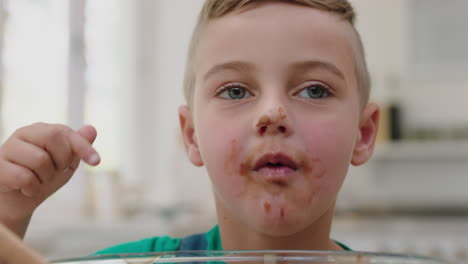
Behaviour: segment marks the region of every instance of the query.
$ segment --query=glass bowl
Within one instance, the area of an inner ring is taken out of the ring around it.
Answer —
[[[346,251],[273,251],[185,251],[171,252],[141,253],[110,255],[104,255],[92,256],[81,258],[58,260],[49,262],[55,264],[128,264],[179,263],[200,264],[204,263],[217,264],[319,264],[449,264],[449,262],[432,258],[417,256],[392,254]]]

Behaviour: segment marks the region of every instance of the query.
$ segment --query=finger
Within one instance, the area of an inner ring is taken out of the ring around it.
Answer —
[[[36,177],[32,171],[28,169],[13,163],[2,160],[0,160],[0,167],[2,168],[0,178],[0,186],[3,186],[5,190],[11,189],[15,190],[19,190],[27,186],[32,185],[32,189],[34,189],[35,185],[39,186],[39,182]],[[28,193],[32,193],[34,191],[30,189],[27,189]]]
[[[37,146],[18,139],[16,139],[8,143],[11,150],[6,157],[9,161],[32,170],[39,178],[38,179],[41,183],[50,181],[54,174],[55,170],[55,166],[52,158],[47,151]]]
[[[77,170],[80,162],[80,159],[78,158],[76,159],[69,165],[68,169],[69,171],[73,171],[73,172]]]
[[[63,170],[71,163],[74,154],[68,139],[68,133],[73,133],[72,129],[63,125],[54,125],[42,123],[35,123],[35,124],[18,129],[10,139],[4,144],[9,144],[9,141],[13,141],[16,138],[37,146],[47,151],[52,158],[54,164],[57,170]]]
[[[30,184],[25,186],[20,190],[23,195],[30,198],[34,198],[37,193],[39,192],[39,187],[36,186],[38,185]]]
[[[63,174],[64,174],[63,178],[65,179],[69,179],[74,173],[78,168],[80,161],[80,159],[78,158],[74,160],[73,161],[66,170],[64,170]]]
[[[86,126],[81,127],[77,132],[91,144],[93,144],[97,136],[97,132],[95,128],[94,127],[89,125],[84,125]]]
[[[90,165],[97,165],[100,163],[100,159],[99,155],[96,151],[87,140],[78,134],[77,132],[73,132],[68,134],[70,144],[74,153],[76,154],[87,163]]]
[[[83,138],[76,132],[70,128],[63,125],[54,125],[41,123],[37,123],[30,126],[19,129],[16,133],[18,137],[30,143],[45,149],[53,156],[54,162],[58,163],[59,157],[55,161],[55,156],[59,154],[57,150],[68,151],[67,147],[69,147],[73,153],[77,155],[91,165],[96,165],[99,163],[100,159],[98,154],[87,140]],[[56,144],[60,137],[64,137],[68,143]],[[68,155],[65,155],[70,163],[73,158]]]
[[[39,193],[40,189],[40,183],[37,178],[37,176],[31,171],[30,170],[23,167],[25,172],[24,172],[27,176],[26,181],[29,182],[25,185],[21,187],[21,191],[23,194],[24,195],[28,197],[34,197]]]
[[[46,145],[45,144],[45,149],[53,159],[53,162],[57,171],[62,171],[69,166],[73,159],[75,154],[73,153],[71,145],[68,139],[68,133],[73,132],[70,128],[69,132],[59,133],[54,137],[50,139]]]
[[[0,184],[0,193],[10,192],[16,190],[12,188],[7,186],[1,186]]]
[[[54,143],[51,143],[46,146],[48,151],[55,162],[57,171],[63,171],[69,168],[70,164],[74,161],[75,155],[80,155],[74,152],[69,138],[71,133],[77,133],[85,139],[89,144],[93,143],[96,137],[97,133],[93,126],[85,126],[81,128],[75,132],[69,128],[64,126],[62,129],[64,129],[65,133],[62,133],[53,139]],[[95,152],[94,148],[90,147],[92,151]],[[88,145],[84,143],[82,144]]]
[[[80,158],[76,156],[76,157],[67,168],[60,172],[60,175],[50,182],[50,184],[46,187],[47,189],[46,193],[51,193],[65,185],[71,178],[77,169],[81,160]]]
[[[89,125],[85,125],[76,131],[77,133],[91,144],[93,144],[97,136],[97,132],[95,128],[93,126]],[[79,165],[80,161],[79,159],[76,159],[72,161],[74,162],[69,163],[66,170],[67,170],[67,174],[73,174]],[[65,179],[69,176],[65,175]],[[100,160],[99,155],[97,158]],[[96,159],[96,158],[95,156],[94,159]]]
[[[23,183],[21,176],[20,175],[21,172],[17,170],[16,165],[12,163],[5,160],[0,160],[0,167],[2,168],[1,172],[0,179],[1,192],[8,192],[12,190],[18,190],[23,186],[27,184],[25,180]]]

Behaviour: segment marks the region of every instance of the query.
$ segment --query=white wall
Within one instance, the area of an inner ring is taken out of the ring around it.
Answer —
[[[374,100],[383,104],[388,103],[389,97],[396,96],[402,101],[405,113],[405,123],[410,126],[420,125],[437,127],[442,126],[452,126],[468,122],[468,109],[465,98],[468,98],[468,85],[467,66],[462,66],[431,68],[415,68],[410,65],[409,59],[410,45],[410,33],[409,28],[410,18],[409,1],[403,0],[386,1],[382,0],[352,0],[358,14],[357,27],[362,36],[367,55],[367,59],[373,82],[372,92]],[[388,78],[399,78],[399,88],[387,87],[390,85]],[[434,19],[444,19],[441,17],[434,16]],[[446,41],[457,41],[449,39]]]
[[[468,79],[466,67],[414,68],[409,61],[410,51],[410,38],[409,21],[411,14],[409,8],[409,1],[403,0],[352,0],[358,14],[357,21],[357,27],[361,34],[367,55],[368,64],[372,79],[372,99],[376,101],[383,107],[393,98],[399,99],[404,113],[404,126],[408,129],[413,129],[419,127],[429,127],[440,129],[461,126],[468,123],[468,107],[466,103],[468,96]],[[463,174],[458,171],[460,166],[453,166],[454,161],[445,154],[440,153],[458,153],[454,151],[453,145],[425,146],[416,144],[408,149],[409,153],[419,153],[413,155],[414,159],[408,159],[408,166],[412,166],[413,170],[407,170],[404,166],[391,160],[380,162],[374,158],[367,164],[358,168],[352,167],[341,194],[341,205],[346,205],[355,201],[368,202],[373,199],[377,199],[380,193],[391,193],[385,201],[392,202],[407,198],[407,196],[395,197],[403,189],[391,187],[406,182],[406,188],[412,188],[413,197],[425,198],[427,203],[431,194],[430,187],[418,188],[416,183],[424,181],[437,188],[446,196],[453,196],[449,187],[439,188],[440,184],[431,183],[427,169],[427,165],[420,165],[426,162],[434,164],[435,162],[420,156],[420,149],[428,149],[425,151],[439,153],[437,167],[445,171],[452,177],[450,181],[457,185],[462,178],[456,179]],[[385,149],[378,147],[374,156],[381,154],[380,160],[387,159]],[[397,87],[392,87],[389,78],[398,78]],[[392,170],[382,171],[383,166],[392,167]],[[460,154],[455,160],[463,159]],[[408,152],[399,150],[403,155]],[[446,200],[453,202],[456,198]],[[383,177],[386,183],[382,185]],[[383,187],[388,192],[383,192]],[[442,19],[434,16],[434,19]]]
[[[386,75],[390,73],[400,74],[402,72],[406,71],[406,59],[407,48],[405,45],[404,40],[407,33],[406,20],[406,0],[395,0],[391,1],[379,0],[355,0],[351,1],[357,12],[357,17],[356,26],[362,37],[367,58],[368,66],[372,79],[372,92],[373,98],[379,101],[383,100],[386,95],[384,88]]]

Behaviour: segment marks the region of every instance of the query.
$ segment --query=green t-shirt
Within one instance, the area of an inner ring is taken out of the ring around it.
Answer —
[[[163,236],[161,237],[156,237],[145,239],[138,241],[126,243],[114,246],[97,252],[96,254],[110,254],[133,253],[158,252],[165,251],[176,251],[180,250],[182,238],[174,238],[167,236]],[[206,242],[206,250],[222,250],[221,240],[220,238],[218,225],[217,225],[209,231],[204,234]]]
[[[172,238],[168,236],[163,236],[161,237],[156,237],[145,239],[138,241],[117,245],[97,252],[96,255],[107,254],[139,253],[153,252],[172,251],[180,251],[183,238]],[[204,234],[204,239],[203,244],[206,248],[203,250],[222,250],[222,245],[218,225],[217,225],[209,231]],[[350,251],[350,248],[338,242],[335,242],[339,245],[344,249]]]

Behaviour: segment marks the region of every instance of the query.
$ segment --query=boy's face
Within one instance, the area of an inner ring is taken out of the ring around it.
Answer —
[[[180,107],[180,119],[186,147],[190,159],[196,165],[205,165],[213,183],[218,210],[225,218],[262,233],[275,236],[293,234],[305,229],[326,215],[330,215],[338,192],[342,184],[350,163],[357,165],[366,162],[372,152],[378,119],[378,108],[373,104],[368,104],[364,109],[360,107],[353,52],[355,43],[355,36],[350,25],[333,15],[307,7],[277,2],[269,2],[247,10],[210,21],[201,37],[196,55],[196,85],[194,95],[194,106],[192,112],[186,107]]]

